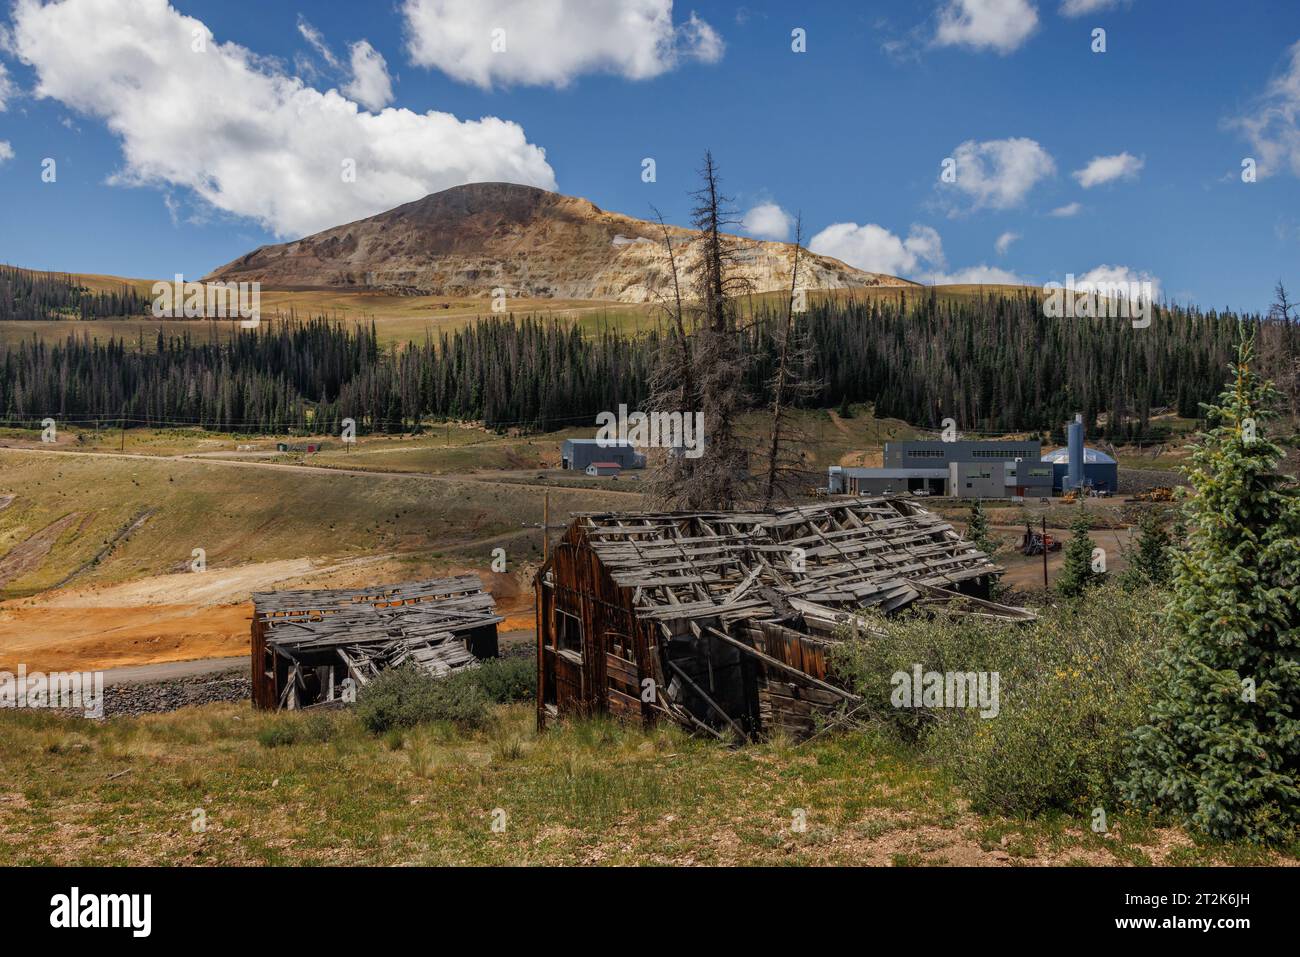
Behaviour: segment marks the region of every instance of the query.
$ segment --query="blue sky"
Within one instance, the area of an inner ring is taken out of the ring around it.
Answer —
[[[0,261],[31,267],[149,277],[201,274],[253,248],[368,215],[458,182],[487,178],[534,182],[630,215],[649,216],[652,203],[672,222],[685,223],[702,152],[711,148],[730,192],[753,234],[782,239],[787,215],[801,210],[812,247],[866,268],[928,281],[1014,278],[1037,284],[1086,274],[1153,279],[1167,297],[1211,307],[1265,309],[1278,278],[1300,288],[1300,4],[1278,0],[900,0],[854,3],[678,3],[662,0],[405,0],[376,4],[255,0],[162,3],[151,0],[19,0],[0,16]],[[1256,182],[1242,182],[1242,161],[1256,160]],[[806,53],[791,50],[795,28],[806,31]],[[954,159],[956,182],[942,182],[943,160]],[[1105,29],[1105,53],[1092,52],[1095,28]],[[55,159],[55,182],[41,180],[44,159]],[[341,183],[339,168],[351,159],[358,175]],[[655,159],[655,182],[641,178],[646,157]],[[490,50],[498,27],[506,49]]]

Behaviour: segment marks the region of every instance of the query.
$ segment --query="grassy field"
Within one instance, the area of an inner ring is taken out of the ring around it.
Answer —
[[[29,595],[72,579],[76,584],[117,582],[187,569],[193,548],[205,548],[210,568],[293,558],[339,559],[381,553],[437,553],[463,561],[476,560],[499,539],[513,537],[527,557],[539,549],[540,537],[529,530],[541,520],[543,493],[551,489],[552,521],[563,521],[570,511],[646,508],[635,472],[618,479],[594,479],[557,471],[563,439],[595,434],[589,426],[540,435],[499,435],[474,426],[433,424],[419,435],[364,435],[350,448],[331,436],[314,437],[326,444],[318,454],[276,453],[277,441],[307,442],[309,437],[227,435],[196,430],[132,430],[61,428],[55,454],[33,430],[0,429],[0,479],[0,525],[0,596]],[[828,465],[879,465],[883,442],[913,437],[918,432],[900,420],[874,418],[867,407],[856,407],[848,419],[828,410],[807,411],[797,417],[811,482],[821,483]],[[1006,512],[994,522],[1019,526],[1027,516],[1037,523],[1043,510],[1035,503]],[[1046,508],[1051,526],[1064,528],[1073,516],[1066,505]],[[1124,518],[1107,505],[1098,511],[1099,528],[1125,524]],[[939,501],[933,505],[958,522],[965,518],[965,506]],[[740,427],[759,436],[765,424],[760,416],[747,417]]]
[[[402,296],[376,291],[337,289],[266,289],[260,293],[263,321],[273,323],[292,314],[300,318],[323,315],[357,324],[375,323],[383,346],[423,341],[425,337],[466,327],[481,317],[493,317],[490,299],[435,296]],[[161,320],[145,317],[134,319],[46,322],[0,322],[0,348],[35,338],[48,344],[64,340],[70,333],[100,339],[117,338],[153,340],[160,329],[167,335],[205,336],[214,329],[219,336],[230,336],[237,323],[214,320]],[[628,304],[603,301],[519,298],[509,300],[509,315],[548,315],[577,324],[589,336],[612,330],[634,335],[654,329],[663,313],[656,304]],[[903,290],[910,299],[927,292],[929,287],[872,287],[862,289],[809,292],[810,303],[826,299],[896,299]],[[83,285],[95,292],[118,290],[127,285],[148,298],[155,280],[91,274],[73,274]],[[933,287],[940,299],[969,299],[984,295],[1020,294],[1031,287],[954,285]],[[784,302],[784,293],[776,292],[748,296],[742,307],[745,313]]]
[[[204,548],[209,568],[305,556],[335,559],[389,552],[447,556],[486,566],[492,546],[505,543],[517,562],[539,553],[543,489],[411,476],[376,477],[186,459],[127,458],[0,450],[0,496],[13,498],[0,512],[0,592],[11,598],[51,588],[75,575],[75,584],[118,582],[188,569],[193,548]],[[602,507],[626,507],[627,496],[596,490],[553,489],[550,505],[556,514]]]
[[[1093,834],[1086,820],[1062,817],[1031,821],[976,815],[966,809],[949,782],[870,733],[835,733],[797,746],[781,741],[735,749],[688,737],[674,727],[643,730],[594,719],[536,734],[531,705],[500,706],[489,729],[469,734],[439,723],[379,738],[365,732],[352,715],[265,714],[244,705],[226,704],[101,723],[30,712],[0,712],[0,864],[275,864],[624,864],[1124,865],[1265,864],[1292,860],[1249,848],[1195,843],[1179,830],[1112,815],[1108,835]]]

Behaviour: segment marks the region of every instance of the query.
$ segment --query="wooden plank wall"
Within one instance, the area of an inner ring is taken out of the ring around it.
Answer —
[[[833,693],[810,686],[776,669],[759,663],[758,684],[760,723],[764,734],[784,733],[797,740],[807,737],[816,730],[818,718],[828,716],[844,700]],[[827,681],[826,653],[830,643],[773,622],[751,622],[743,629],[755,648],[816,678]]]
[[[557,713],[564,715],[610,713],[648,723],[657,714],[651,705],[641,701],[641,685],[646,677],[652,678],[664,688],[652,623],[641,619],[633,603],[634,590],[616,584],[588,542],[584,529],[574,522],[556,546],[548,564],[538,575],[539,723],[544,726],[546,691],[553,687]],[[581,663],[574,662],[557,648],[557,611],[563,611],[578,618],[584,636]],[[544,584],[548,571],[553,585]]]

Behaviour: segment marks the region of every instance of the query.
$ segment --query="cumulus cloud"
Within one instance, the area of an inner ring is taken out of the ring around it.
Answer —
[[[1132,0],[1063,0],[1060,6],[1060,15],[1067,17],[1078,17],[1115,8],[1122,4],[1127,6]]]
[[[812,252],[833,257],[859,269],[898,276],[914,272],[924,263],[940,267],[945,265],[941,239],[937,231],[927,226],[913,225],[906,239],[901,238],[885,228],[875,224],[860,225],[851,222],[833,224],[814,235],[807,246]]]
[[[438,69],[458,80],[487,88],[500,84],[567,86],[577,76],[590,73],[611,73],[635,80],[653,78],[689,59],[712,64],[722,57],[725,45],[719,33],[693,13],[682,23],[674,25],[672,0],[403,0],[408,53],[414,64]]]
[[[474,181],[499,180],[555,189],[555,177],[542,149],[529,143],[519,125],[493,117],[465,122],[448,113],[390,109],[371,114],[335,90],[322,93],[236,43],[218,43],[202,21],[179,13],[164,0],[70,0],[50,5],[18,0],[13,11],[13,49],[37,74],[35,93],[102,120],[121,141],[124,163],[113,183],[187,188],[216,209],[254,219],[280,236],[299,235],[367,216],[442,189]],[[93,56],[83,41],[95,36]]]
[[[979,142],[971,139],[960,144],[953,153],[955,164],[955,182],[939,184],[965,194],[972,209],[1008,209],[1019,205],[1030,191],[1042,180],[1055,174],[1054,159],[1036,141],[1026,138],[1012,138]]]
[[[1037,29],[1038,19],[1036,7],[1030,0],[948,0],[939,11],[939,21],[934,43],[940,46],[963,46],[978,50],[992,50],[1004,55],[1018,49]]]
[[[813,252],[837,258],[850,265],[867,271],[906,277],[933,284],[1023,284],[1024,280],[1007,270],[982,264],[948,271],[941,236],[934,228],[921,225],[913,225],[905,239],[876,224],[839,223],[830,226],[813,236],[807,247]]]
[[[979,284],[1025,285],[1026,281],[1013,272],[1000,268],[982,264],[957,270],[953,272],[932,272],[921,277],[922,281],[936,285]]]
[[[1075,171],[1072,175],[1085,189],[1122,179],[1135,179],[1144,166],[1145,161],[1126,152],[1114,155],[1094,157],[1083,169]]]
[[[1020,234],[1010,231],[1002,233],[995,242],[995,249],[999,256],[1005,256],[1011,245],[1020,238]]]
[[[371,111],[379,111],[393,101],[392,85],[385,58],[366,41],[362,40],[352,44],[350,51],[352,80],[341,89],[343,93]]]
[[[746,235],[760,239],[784,241],[788,239],[794,222],[793,217],[776,203],[768,202],[753,206],[743,217],[741,223],[741,231]]]
[[[1253,111],[1228,121],[1227,126],[1240,130],[1251,143],[1257,166],[1257,175],[1262,178],[1272,175],[1281,169],[1289,169],[1293,175],[1300,176],[1300,40],[1290,47],[1287,54],[1289,62],[1283,73],[1273,79]]]
[[[14,152],[10,143],[7,141],[0,140],[0,165],[14,157]]]
[[[1135,270],[1127,266],[1102,264],[1081,275],[1076,275],[1074,284],[1076,289],[1085,284],[1091,284],[1096,287],[1111,287],[1115,284],[1123,284],[1132,289],[1132,284],[1151,283],[1151,299],[1156,302],[1160,297],[1161,284],[1159,279],[1148,272]]]
[[[1052,210],[1049,215],[1059,218],[1070,218],[1075,216],[1083,209],[1082,204],[1076,201],[1063,205]]]

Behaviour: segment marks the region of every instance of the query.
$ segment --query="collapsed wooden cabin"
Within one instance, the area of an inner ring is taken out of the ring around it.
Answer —
[[[813,732],[818,716],[858,700],[828,673],[826,654],[842,624],[855,620],[853,612],[870,608],[889,613],[908,607],[946,605],[962,612],[1015,620],[1033,619],[1031,611],[988,602],[989,586],[1003,570],[940,518],[907,499],[876,497],[757,512],[585,514],[576,517],[536,576],[538,649],[538,723],[566,714],[610,713],[647,722],[667,717],[700,731],[754,738],[781,729],[798,738]]]
[[[495,601],[474,575],[363,588],[359,589],[299,590],[255,593],[251,633],[252,699],[262,709],[294,709],[339,699],[346,679],[351,679],[354,691],[366,685],[383,669],[411,662],[438,677],[498,654],[497,625],[503,619],[495,613]]]

